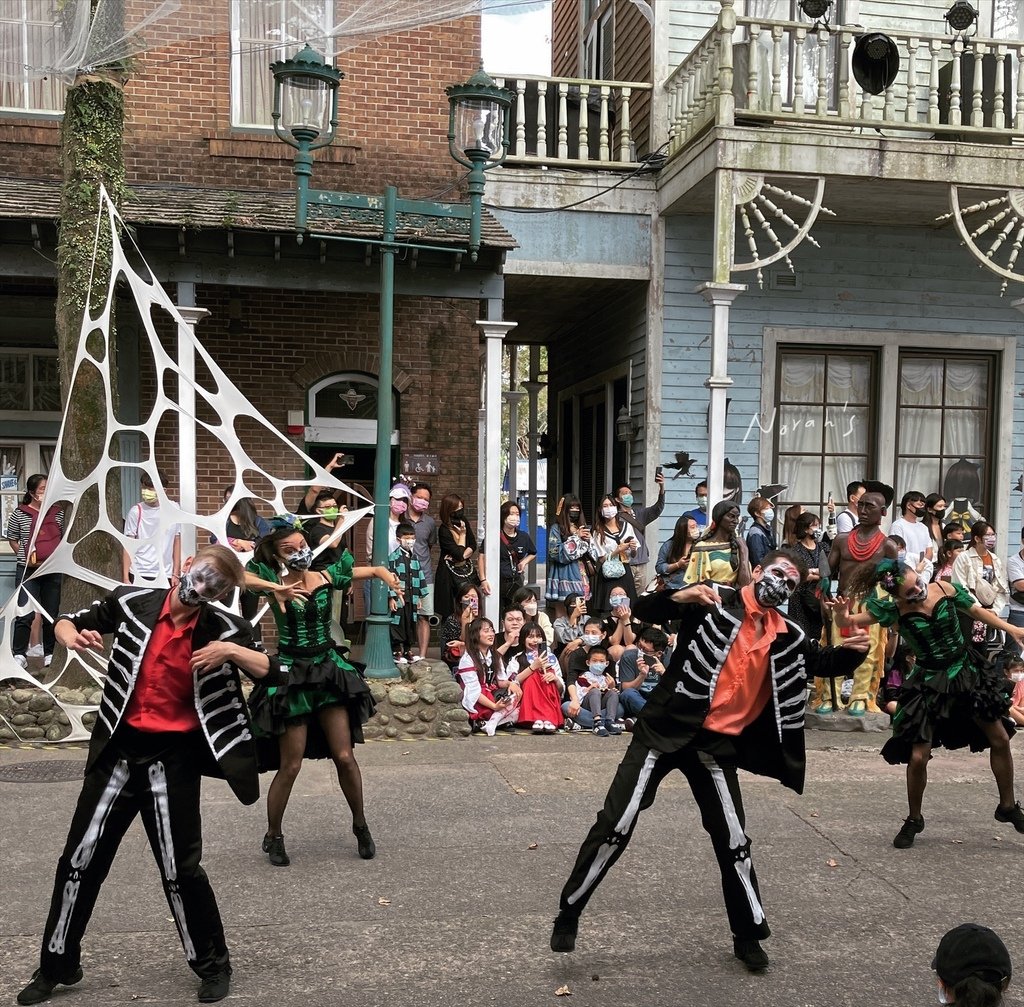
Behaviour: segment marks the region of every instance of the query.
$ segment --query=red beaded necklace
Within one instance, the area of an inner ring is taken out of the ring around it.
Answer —
[[[851,557],[858,562],[865,562],[872,557],[885,537],[884,533],[879,528],[866,545],[860,544],[856,528],[848,535],[847,544]]]

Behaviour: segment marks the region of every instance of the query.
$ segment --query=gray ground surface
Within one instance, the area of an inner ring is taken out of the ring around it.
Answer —
[[[877,754],[880,735],[809,733],[808,787],[799,798],[774,782],[744,775],[742,782],[754,856],[774,936],[766,945],[774,964],[765,976],[749,976],[732,957],[714,862],[683,779],[670,779],[582,921],[577,954],[555,956],[546,949],[556,897],[629,738],[499,736],[454,742],[377,743],[359,748],[378,858],[359,861],[337,782],[324,764],[308,764],[299,778],[285,826],[292,867],[272,868],[258,849],[264,827],[263,804],[243,809],[220,781],[205,784],[206,866],[219,897],[236,968],[229,1004],[390,1006],[564,1004],[572,1007],[626,1005],[932,1005],[937,997],[928,965],[941,932],[960,921],[979,920],[1001,932],[1024,977],[1024,943],[1019,876],[1024,837],[993,821],[995,793],[985,756],[942,752],[933,760],[924,832],[911,851],[895,851],[890,842],[905,813],[903,770],[885,765]],[[86,937],[84,982],[53,997],[55,1004],[194,1004],[196,981],[185,966],[142,829],[136,824],[125,840]],[[3,828],[0,1002],[10,1002],[34,966],[52,875],[79,785],[72,783],[0,783],[0,818]],[[15,763],[84,757],[84,751],[0,750],[0,770]],[[1024,1003],[1011,985],[1009,1003]],[[554,995],[567,984],[573,998]]]

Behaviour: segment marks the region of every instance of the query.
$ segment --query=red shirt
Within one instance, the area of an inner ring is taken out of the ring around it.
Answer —
[[[195,702],[192,670],[190,664],[193,649],[192,636],[199,614],[199,609],[183,624],[176,626],[170,614],[171,596],[169,591],[143,656],[134,689],[125,712],[125,719],[129,726],[144,732],[186,732],[199,729],[200,723]]]
[[[769,673],[769,649],[778,634],[788,632],[785,621],[775,609],[763,609],[755,599],[752,585],[748,584],[739,591],[747,612],[719,675],[709,713],[702,725],[709,731],[736,736],[757,719],[771,698],[771,683]],[[760,632],[755,619],[761,622]]]

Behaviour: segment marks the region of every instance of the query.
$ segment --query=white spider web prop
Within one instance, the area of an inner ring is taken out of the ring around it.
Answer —
[[[171,20],[183,5],[177,0],[98,0],[93,11],[89,0],[70,0],[63,4],[53,4],[52,22],[33,22],[33,45],[28,62],[21,33],[12,30],[0,48],[0,80],[31,81],[56,77],[70,85],[78,74],[127,60],[160,45],[177,44],[192,38],[209,37],[211,27],[204,16]],[[332,0],[293,0],[279,24],[269,30],[266,45],[269,56],[280,56],[280,47],[296,48],[307,42],[341,53],[375,39],[488,11],[496,13],[514,13],[538,6],[533,0]],[[649,7],[645,0],[631,0],[649,17]]]
[[[266,502],[276,514],[288,513],[284,492],[304,491],[311,484],[336,489],[362,501],[366,499],[301,451],[257,410],[205,350],[132,243],[140,268],[133,267],[121,239],[121,218],[102,187],[96,235],[108,227],[112,245],[111,273],[103,306],[94,316],[91,303],[86,305],[70,386],[73,395],[80,370],[89,366],[99,372],[105,389],[106,451],[95,468],[79,480],[65,473],[63,449],[71,402],[69,395],[40,513],[44,516],[53,504],[66,501],[64,535],[54,551],[25,580],[56,572],[96,585],[100,593],[114,589],[120,583],[76,563],[73,549],[87,535],[106,533],[133,557],[140,548],[155,548],[161,554],[163,542],[175,525],[191,525],[223,540],[228,517],[238,500],[249,497]],[[186,511],[164,491],[155,456],[160,420],[170,416],[176,428],[178,415],[186,415],[225,449],[233,466],[233,492],[218,510],[208,515]],[[130,289],[156,369],[156,396],[147,421],[135,425],[118,420],[113,406],[111,367],[111,315],[119,282]],[[65,704],[52,693],[72,666],[84,670],[98,689],[105,679],[106,659],[98,653],[79,654],[69,651],[54,680],[45,683],[15,661],[12,647],[16,614],[35,610],[45,619],[49,617],[33,597],[26,594],[28,605],[18,610],[19,589],[0,611],[0,682],[46,692],[70,721],[70,731],[59,742],[84,740],[91,735],[82,718],[97,706]],[[111,475],[126,467],[147,472],[160,496],[159,530],[150,538],[128,538],[110,516],[108,488]],[[313,470],[308,480],[278,478],[257,464],[235,430],[241,418],[244,426],[259,428],[261,447],[274,440],[286,446],[287,453]],[[208,369],[202,380],[188,379],[162,343],[154,323],[154,309],[164,313],[192,343],[196,360]],[[139,461],[128,462],[111,456],[111,445],[119,443],[122,434],[137,434],[143,447]],[[88,491],[99,495],[98,520],[92,528],[81,528],[75,505]],[[371,504],[350,512],[317,552],[334,543],[356,522],[373,511]],[[185,381],[194,391],[196,407],[191,413],[184,411],[173,393]],[[0,711],[0,722],[22,740],[17,727]],[[153,584],[166,587],[168,582],[165,572]],[[35,535],[25,551],[27,555],[34,548]],[[257,485],[255,476],[271,486]]]

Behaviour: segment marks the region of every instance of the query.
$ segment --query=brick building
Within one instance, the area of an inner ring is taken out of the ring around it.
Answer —
[[[271,60],[292,55],[312,33],[296,21],[302,5],[262,5],[245,0],[189,5],[146,32],[147,50],[134,61],[126,92],[125,160],[129,195],[122,210],[147,260],[176,303],[209,309],[196,334],[229,376],[276,427],[302,429],[291,438],[320,461],[343,449],[357,460],[341,478],[372,486],[376,397],[379,258],[374,248],[358,239],[379,233],[379,224],[353,218],[323,226],[345,241],[295,241],[292,149],[275,138],[270,126]],[[0,450],[23,480],[48,466],[60,421],[53,324],[62,89],[54,83],[0,86]],[[459,491],[475,518],[477,496],[480,331],[475,324],[502,301],[500,262],[513,240],[494,221],[485,221],[483,251],[476,265],[451,253],[409,252],[396,266],[394,388],[396,424],[392,471],[419,470],[440,492]],[[481,60],[479,17],[403,32],[337,54],[343,71],[338,139],[316,155],[314,187],[377,195],[390,183],[406,198],[460,198],[460,167],[448,156],[446,86],[469,78]],[[137,321],[126,308],[118,319],[120,415],[129,422],[148,415],[153,372]],[[200,439],[197,455],[200,511],[219,508],[225,460]],[[278,476],[301,478],[296,462],[281,449],[263,444],[251,450],[258,463]],[[175,470],[174,436],[169,431],[157,448],[164,468]],[[125,476],[124,509],[136,500],[136,479]],[[433,244],[465,245],[464,237],[431,234]],[[269,24],[271,7],[295,19]],[[28,30],[17,15],[5,31]],[[128,438],[122,457],[138,457]]]

